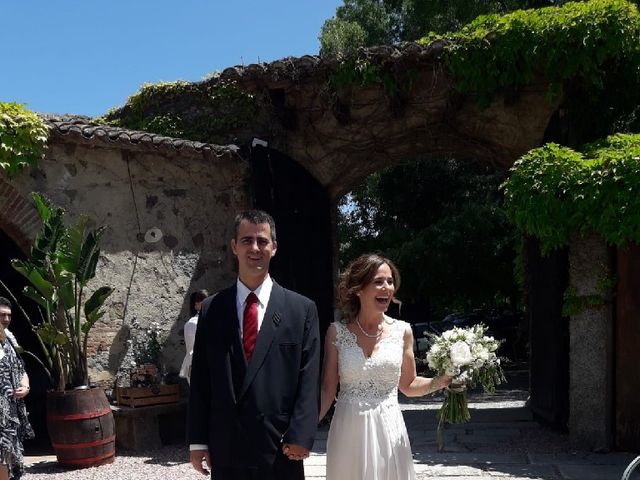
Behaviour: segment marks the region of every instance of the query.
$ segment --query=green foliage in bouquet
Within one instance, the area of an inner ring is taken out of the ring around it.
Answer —
[[[73,226],[65,227],[63,210],[48,203],[41,194],[33,193],[33,199],[42,223],[42,230],[35,240],[27,261],[13,260],[11,265],[32,283],[23,290],[24,295],[37,303],[41,310],[43,321],[37,325],[32,324],[45,354],[49,374],[58,391],[64,391],[67,386],[88,385],[87,350],[88,335],[91,329],[104,313],[102,306],[114,289],[104,286],[96,289],[89,297],[85,298],[87,283],[95,277],[97,263],[100,254],[99,243],[106,228],[102,227],[91,231],[87,229],[88,218],[84,215]]]

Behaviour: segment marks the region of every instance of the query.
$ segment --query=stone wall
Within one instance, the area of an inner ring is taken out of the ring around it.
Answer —
[[[233,262],[229,244],[234,214],[248,205],[247,185],[248,165],[232,148],[219,148],[199,151],[188,148],[178,149],[170,145],[160,148],[148,142],[135,145],[110,142],[104,139],[57,135],[53,134],[46,157],[35,170],[20,172],[13,178],[0,177],[0,227],[25,250],[29,246],[24,237],[32,237],[39,230],[33,226],[35,209],[30,204],[30,192],[39,191],[66,210],[71,221],[81,214],[88,214],[91,226],[106,225],[108,229],[103,237],[102,252],[93,288],[103,285],[114,286],[115,291],[106,303],[106,314],[92,330],[89,347],[89,362],[92,382],[107,385],[113,383],[115,374],[130,365],[129,338],[145,335],[150,322],[160,323],[164,343],[162,358],[167,372],[177,372],[184,355],[182,328],[189,315],[188,295],[195,289],[206,288],[212,293],[233,281]],[[18,218],[14,211],[17,205],[24,210]]]
[[[570,317],[570,407],[569,428],[570,438],[575,445],[597,451],[609,451],[613,446],[613,326],[614,320],[613,307],[608,301],[601,305],[586,309]],[[569,265],[570,285],[578,296],[602,296],[602,282],[614,275],[610,252],[603,238],[596,235],[572,240],[569,251]]]

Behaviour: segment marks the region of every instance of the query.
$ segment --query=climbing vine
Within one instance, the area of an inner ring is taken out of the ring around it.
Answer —
[[[563,299],[562,316],[566,317],[575,316],[592,309],[599,308],[610,302],[618,280],[614,277],[604,277],[599,279],[596,288],[597,293],[586,295],[579,295],[577,291],[574,287],[569,287],[564,291]]]
[[[601,89],[606,76],[614,69],[625,69],[625,63],[631,66],[627,80],[629,86],[637,86],[640,78],[640,15],[635,5],[625,0],[592,0],[585,2],[570,2],[562,6],[517,11],[504,15],[496,14],[481,16],[457,32],[442,35],[431,34],[419,41],[425,45],[438,41],[444,43],[443,58],[456,79],[458,89],[464,92],[475,92],[481,104],[487,105],[494,94],[505,87],[516,87],[530,83],[541,73],[550,84],[549,94],[553,96],[560,93],[566,80],[578,78],[592,89]]]
[[[241,90],[235,82],[219,79],[215,81],[208,81],[197,83],[182,81],[144,84],[139,91],[130,97],[122,108],[110,111],[101,120],[116,126],[136,130],[141,130],[168,136],[215,143],[226,143],[228,134],[251,124],[257,112],[257,102],[253,94]],[[197,109],[189,108],[197,104]]]
[[[409,92],[418,74],[417,68],[411,68],[400,71],[395,71],[388,67],[377,65],[363,59],[344,60],[335,71],[330,74],[328,82],[330,86],[334,89],[350,85],[366,86],[376,84],[381,85],[388,97],[396,97],[405,94]]]
[[[0,102],[0,168],[10,175],[29,165],[35,165],[43,157],[48,136],[48,129],[43,119],[33,112],[29,111],[22,105],[18,103],[12,103]]]
[[[540,241],[543,252],[569,244],[573,235],[599,233],[611,245],[624,245],[627,241],[640,242],[640,134],[617,134],[597,143],[585,146],[582,153],[554,144],[549,144],[531,151],[518,160],[512,168],[510,177],[503,185],[507,214],[520,232],[537,237]]]

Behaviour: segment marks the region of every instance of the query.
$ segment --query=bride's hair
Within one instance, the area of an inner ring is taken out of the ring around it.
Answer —
[[[391,270],[396,294],[400,286],[400,275],[396,266],[388,259],[378,254],[365,254],[352,261],[341,275],[337,290],[337,306],[341,310],[344,321],[349,321],[356,318],[360,309],[360,302],[357,294],[371,282],[372,282],[380,266],[387,264]]]

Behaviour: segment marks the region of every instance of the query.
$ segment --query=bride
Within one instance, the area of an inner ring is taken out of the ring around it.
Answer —
[[[375,254],[366,254],[351,262],[341,277],[338,289],[338,303],[344,317],[344,321],[332,323],[327,330],[322,379],[320,420],[324,417],[334,401],[339,383],[340,388],[327,442],[327,480],[410,480],[415,478],[411,450],[406,429],[397,398],[398,389],[408,397],[421,396],[445,387],[452,381],[450,377],[425,378],[417,376],[413,348],[413,335],[409,324],[384,315],[400,285],[399,271],[390,260]]]

